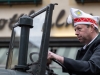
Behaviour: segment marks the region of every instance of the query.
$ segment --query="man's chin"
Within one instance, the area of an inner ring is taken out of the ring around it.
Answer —
[[[82,42],[83,44],[86,43],[82,40],[79,40],[81,44]]]
[[[82,44],[83,42],[83,40],[79,39],[78,39]]]

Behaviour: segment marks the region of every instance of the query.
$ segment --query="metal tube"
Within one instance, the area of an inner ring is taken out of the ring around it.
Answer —
[[[30,28],[34,27],[33,26],[33,19],[26,15],[24,15],[19,19],[18,23],[20,24],[17,24],[13,27],[17,27],[15,26],[17,25],[21,27],[20,39],[19,50],[18,63],[18,65],[15,65],[15,69],[17,70],[24,71],[28,70],[29,68],[27,65],[27,56],[28,50],[29,36]]]
[[[39,65],[38,63],[35,74],[40,75],[45,75],[46,66],[47,60],[48,49],[49,43],[50,32],[52,20],[52,15],[54,7],[54,4],[50,4],[48,7],[48,9],[46,11],[46,15],[45,22],[43,30],[42,43],[41,44],[39,56],[39,63],[38,61]]]
[[[29,16],[32,18],[33,18],[38,15],[47,10],[48,7],[46,7],[42,9],[37,12],[34,13]]]
[[[6,69],[11,69],[12,60],[13,54],[13,48],[15,36],[15,32],[13,27],[12,29],[11,40],[9,46],[9,50],[7,60],[6,65]]]
[[[38,11],[30,15],[31,18],[33,18],[38,15],[47,10],[50,6],[51,5],[58,5],[56,2],[55,4],[51,4]]]
[[[18,59],[18,65],[26,65],[27,63],[27,55],[28,47],[29,39],[29,35],[30,27],[26,26],[22,26],[21,28],[20,41],[19,55],[19,59],[18,57],[19,61]],[[23,54],[23,52],[24,52],[24,53]]]

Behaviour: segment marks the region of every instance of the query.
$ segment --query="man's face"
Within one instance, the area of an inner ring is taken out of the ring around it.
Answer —
[[[81,42],[86,44],[86,43],[90,42],[91,38],[91,34],[90,36],[91,32],[91,27],[89,25],[89,27],[86,25],[80,24],[82,25],[76,25],[74,29],[75,29],[75,35],[77,35],[78,40]]]

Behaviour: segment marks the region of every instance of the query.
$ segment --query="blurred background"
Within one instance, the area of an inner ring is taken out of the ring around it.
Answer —
[[[67,22],[67,18],[70,14],[70,8],[75,8],[80,9],[87,13],[92,14],[90,15],[100,16],[100,0],[0,0],[0,67],[3,68],[5,67],[7,58],[7,54],[9,49],[9,45],[11,36],[11,31],[12,25],[18,21],[19,17],[25,14],[29,15],[41,9],[51,3],[58,3],[57,7],[56,5],[53,12],[52,21],[51,33],[50,34],[49,46],[48,50],[50,50],[62,56],[70,58],[75,59],[76,55],[78,49],[83,46],[77,39],[74,33],[74,29],[72,24],[68,24]],[[33,20],[34,23],[33,24],[34,27],[35,28],[31,29],[30,34],[29,44],[28,55],[27,63],[31,63],[31,62],[29,57],[30,53],[35,52],[39,52],[41,43],[42,33],[43,32],[42,29],[44,21],[45,13],[45,12],[40,15],[39,15],[35,18]],[[16,31],[16,35],[14,45],[13,54],[12,67],[15,65],[17,65],[18,56],[19,48],[20,28],[16,28],[15,31]],[[67,74],[62,72],[62,71],[61,67],[57,64],[53,62],[52,62],[50,66],[54,71],[56,73],[59,75],[69,75]],[[36,61],[38,58],[38,56],[33,56],[33,59]],[[100,22],[99,23],[100,25]]]

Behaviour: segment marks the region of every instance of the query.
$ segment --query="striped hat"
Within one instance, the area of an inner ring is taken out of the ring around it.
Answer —
[[[71,14],[72,15],[68,17],[67,22],[70,23],[72,22],[72,18],[74,22],[74,26],[78,25],[79,24],[93,24],[98,30],[98,22],[100,17],[98,16],[93,16],[82,11],[78,9],[72,8],[70,10]]]

